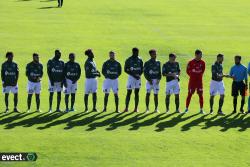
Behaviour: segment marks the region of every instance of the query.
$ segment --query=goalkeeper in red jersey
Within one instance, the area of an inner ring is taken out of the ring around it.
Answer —
[[[195,58],[188,63],[186,71],[190,78],[189,80],[188,91],[188,95],[186,101],[186,109],[184,113],[188,113],[188,109],[192,96],[195,92],[196,91],[199,97],[200,107],[200,113],[203,114],[204,114],[203,107],[203,82],[202,80],[205,69],[205,63],[202,59],[201,61],[202,55],[202,51],[200,50],[196,50],[195,53]]]

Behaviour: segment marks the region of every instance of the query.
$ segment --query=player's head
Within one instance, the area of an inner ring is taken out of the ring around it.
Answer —
[[[201,60],[202,56],[202,51],[198,49],[195,51],[195,59],[197,60]]]
[[[150,51],[149,49],[149,55],[150,55],[152,59],[156,59],[157,53],[155,49],[151,49]]]
[[[59,60],[61,58],[61,54],[60,50],[56,49],[58,50],[55,50],[55,58]]]
[[[218,54],[217,57],[217,62],[221,64],[222,64],[222,63],[224,59],[224,55],[222,54]]]
[[[234,58],[235,62],[236,65],[240,64],[241,60],[241,56],[240,55],[236,55]]]
[[[139,54],[139,49],[135,47],[135,48],[132,49],[132,55],[134,56],[138,56]]]
[[[69,56],[69,61],[74,62],[75,60],[75,54],[74,53],[70,53]]]
[[[115,57],[115,52],[114,51],[110,51],[109,54],[110,59],[113,59],[114,61]]]
[[[89,57],[90,58],[94,58],[94,55],[92,49],[88,49],[85,51],[85,55]]]
[[[7,52],[6,55],[6,59],[7,57],[8,61],[13,61],[14,54],[12,53],[14,52]]]
[[[176,54],[172,53],[170,53],[169,56],[169,61],[171,62],[175,62],[176,56]]]
[[[33,53],[33,61],[37,63],[39,62],[39,55],[37,53]]]

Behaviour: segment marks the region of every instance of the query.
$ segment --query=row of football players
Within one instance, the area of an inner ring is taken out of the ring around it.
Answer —
[[[124,70],[128,75],[126,100],[125,102],[126,106],[124,112],[128,111],[130,99],[133,89],[135,96],[135,105],[134,112],[138,112],[139,95],[139,91],[141,87],[141,76],[143,72],[146,79],[146,112],[149,112],[149,102],[151,90],[154,94],[155,112],[158,112],[158,101],[159,83],[163,75],[166,79],[166,99],[165,97],[166,112],[169,112],[170,95],[174,93],[175,97],[176,112],[180,112],[179,105],[180,104],[179,97],[180,90],[179,79],[181,70],[179,64],[176,60],[176,55],[171,53],[168,60],[161,69],[161,63],[157,59],[157,52],[153,49],[149,51],[150,59],[144,64],[142,60],[139,56],[139,48],[132,48],[132,56],[127,59],[125,63]],[[66,112],[74,111],[75,96],[77,89],[77,82],[81,75],[81,68],[79,64],[75,62],[75,53],[69,53],[69,61],[65,65],[61,58],[61,52],[57,49],[53,58],[48,61],[47,66],[47,72],[49,79],[49,112],[52,112],[53,94],[57,92],[57,104],[56,111],[60,113],[61,92],[64,91],[65,95]],[[248,88],[248,73],[250,76],[250,62],[248,70],[241,62],[241,56],[235,56],[235,65],[232,67],[229,75],[224,74],[222,65],[224,56],[218,53],[216,62],[212,66],[212,79],[210,85],[210,113],[213,114],[214,95],[219,94],[220,96],[218,114],[224,115],[222,108],[224,100],[224,95],[225,89],[223,79],[225,77],[233,79],[232,88],[232,95],[234,98],[233,102],[234,108],[233,112],[236,113],[237,105],[237,98],[239,94],[242,96],[241,103],[240,112],[244,114],[245,93]],[[186,101],[186,110],[183,112],[187,114],[192,95],[197,92],[200,104],[200,113],[204,115],[203,106],[203,76],[205,69],[205,63],[202,59],[202,51],[196,50],[194,59],[188,62],[186,72],[189,76],[188,93]],[[105,78],[103,85],[103,92],[105,93],[104,102],[104,107],[103,112],[107,111],[107,106],[110,90],[112,89],[115,99],[116,112],[119,112],[118,79],[122,72],[121,64],[116,59],[115,54],[112,50],[109,54],[109,59],[102,65],[102,74]],[[18,98],[18,85],[17,83],[19,75],[18,65],[13,60],[13,52],[7,52],[6,56],[7,60],[2,64],[1,75],[3,86],[3,92],[5,95],[6,113],[9,111],[8,98],[11,91],[14,95],[14,111],[19,112],[17,108]],[[39,54],[33,53],[33,61],[26,65],[26,75],[28,79],[28,96],[27,101],[28,111],[30,111],[32,96],[35,93],[37,107],[37,111],[40,111],[40,102],[41,80],[43,76],[43,66],[39,61]],[[88,48],[85,52],[87,59],[84,66],[85,72],[85,93],[84,97],[85,111],[88,112],[88,96],[92,93],[93,107],[93,111],[97,111],[96,107],[97,97],[97,78],[102,75],[97,69],[92,50]],[[71,105],[69,108],[69,98],[71,95]],[[250,107],[250,97],[248,101]]]

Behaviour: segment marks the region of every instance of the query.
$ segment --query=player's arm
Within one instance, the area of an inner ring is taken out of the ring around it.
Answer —
[[[122,72],[122,68],[120,63],[118,63],[118,76],[120,76]]]
[[[41,74],[40,78],[44,77],[43,76],[43,65],[41,63]]]
[[[129,75],[134,76],[133,72],[130,71],[130,67],[128,59],[127,61],[126,59],[124,69],[125,73],[127,73]]]
[[[81,67],[78,63],[78,68],[79,72],[78,70],[77,82],[80,78],[81,76]]]
[[[15,86],[17,84],[19,77],[19,69],[17,63],[16,66],[16,77]]]
[[[190,77],[191,74],[191,63],[190,61],[187,65],[186,72]]]
[[[4,70],[4,66],[2,64],[1,71],[1,78],[3,85],[3,87],[5,87],[5,83],[4,85],[5,79]]]
[[[151,82],[151,80],[149,76],[149,74],[148,63],[146,62],[143,69],[144,77],[145,77],[147,81]]]
[[[158,80],[161,80],[162,77],[161,72],[161,63],[159,61],[159,66],[158,70],[159,70],[158,76]]]
[[[229,77],[233,79],[234,80],[233,67],[230,69]]]
[[[52,69],[51,64],[51,60],[49,60],[47,64],[47,73],[52,86],[54,85],[53,76],[52,78],[51,69]]]
[[[245,72],[245,81],[246,89],[248,89],[248,69],[246,67]]]
[[[102,67],[102,74],[106,79],[106,73],[107,75],[106,71],[107,73],[106,68],[106,62],[105,62]]]
[[[204,74],[206,67],[206,65],[204,61],[202,64],[202,74]]]
[[[249,62],[248,69],[248,74],[250,77],[250,64]]]
[[[141,67],[140,74],[138,75],[142,75],[144,66],[143,63],[142,59],[140,62],[140,69]]]

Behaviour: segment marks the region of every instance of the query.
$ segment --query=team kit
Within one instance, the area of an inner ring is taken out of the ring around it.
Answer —
[[[179,63],[176,60],[177,56],[173,53],[169,54],[169,60],[161,66],[161,62],[157,60],[157,52],[154,48],[149,51],[150,59],[144,63],[140,57],[138,48],[132,48],[132,55],[125,61],[124,70],[128,75],[127,84],[127,92],[125,100],[125,107],[124,112],[128,112],[131,95],[134,91],[135,106],[133,111],[138,113],[139,95],[142,75],[144,75],[146,82],[146,95],[145,100],[146,108],[146,112],[149,112],[150,96],[151,92],[153,92],[155,108],[154,112],[158,112],[158,97],[160,80],[165,76],[166,82],[166,96],[165,100],[166,112],[169,113],[170,99],[171,94],[175,96],[175,100],[176,112],[187,114],[192,96],[196,92],[199,97],[200,109],[199,113],[204,114],[203,107],[203,76],[206,66],[205,62],[202,59],[202,50],[196,50],[194,54],[196,56],[187,64],[186,73],[189,77],[188,90],[188,94],[186,100],[186,109],[182,113],[179,108],[180,104],[179,96],[180,92],[180,77],[181,71]],[[60,107],[62,92],[65,94],[65,104],[66,108],[65,112],[70,112],[75,111],[74,107],[77,88],[77,83],[81,75],[81,67],[75,60],[75,53],[69,53],[69,61],[65,64],[61,59],[61,54],[60,50],[55,50],[54,57],[47,62],[47,73],[49,80],[49,112],[52,112],[53,97],[55,92],[57,96],[57,101],[56,112],[61,112]],[[89,111],[88,106],[89,94],[92,94],[93,112],[97,112],[96,104],[97,102],[97,78],[103,75],[105,79],[102,86],[104,94],[104,103],[103,112],[107,111],[108,99],[111,89],[115,99],[115,111],[119,113],[119,98],[118,94],[119,88],[118,79],[122,72],[121,64],[116,59],[116,55],[114,51],[109,51],[109,59],[103,64],[101,72],[97,70],[96,64],[94,60],[95,56],[92,50],[89,49],[84,52],[87,58],[84,65],[85,75],[85,91],[84,96],[85,112]],[[222,54],[218,54],[215,62],[211,68],[212,77],[210,85],[210,114],[213,114],[214,96],[220,95],[218,111],[218,115],[225,115],[222,110],[224,99],[225,88],[223,78],[230,78],[232,79],[233,113],[237,113],[237,99],[240,94],[241,97],[240,108],[240,112],[244,113],[244,106],[247,94],[248,86],[248,75],[250,75],[250,62],[248,68],[241,64],[241,56],[238,55],[234,57],[235,61],[235,65],[231,69],[229,74],[223,74],[223,63],[224,57]],[[13,61],[14,55],[12,52],[6,52],[6,61],[2,64],[1,71],[1,76],[5,98],[6,112],[9,112],[9,93],[14,93],[14,112],[20,112],[17,108],[18,102],[18,84],[19,72],[18,65]],[[32,62],[28,63],[26,67],[26,75],[28,79],[27,88],[28,95],[27,102],[27,112],[30,112],[32,97],[34,93],[35,96],[37,112],[41,112],[40,105],[41,80],[43,76],[43,66],[39,61],[39,55],[34,53]],[[250,97],[248,97],[248,112],[250,115]]]

